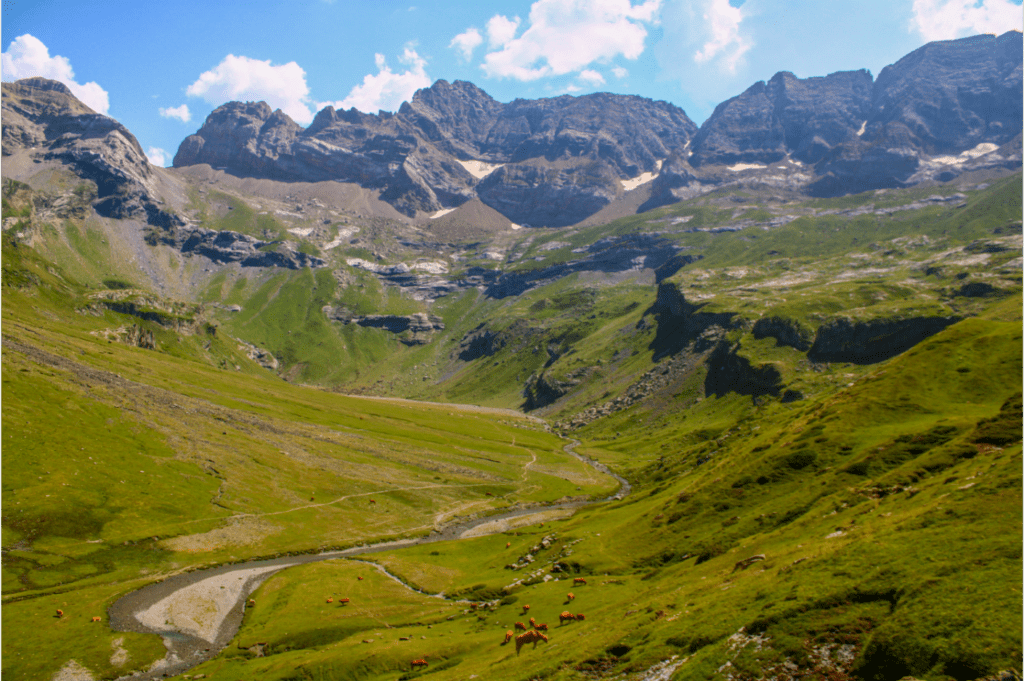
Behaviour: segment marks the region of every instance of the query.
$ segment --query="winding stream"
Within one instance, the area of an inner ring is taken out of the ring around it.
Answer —
[[[142,681],[180,674],[215,657],[230,643],[240,628],[248,598],[263,581],[280,570],[300,564],[394,550],[409,546],[495,534],[505,530],[501,521],[563,509],[576,509],[625,497],[631,490],[629,483],[603,465],[575,452],[578,441],[574,440],[564,446],[564,451],[598,471],[616,479],[620,486],[615,494],[599,501],[579,501],[513,510],[448,526],[423,537],[350,548],[345,550],[245,562],[180,574],[130,593],[114,603],[108,611],[111,628],[115,630],[159,634],[163,639],[168,653],[147,671],[120,677],[125,680]],[[194,611],[201,611],[203,617],[194,617]]]

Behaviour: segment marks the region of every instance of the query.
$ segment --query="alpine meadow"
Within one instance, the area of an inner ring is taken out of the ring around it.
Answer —
[[[500,101],[467,80],[433,81],[392,112],[323,106],[306,126],[264,101],[228,101],[191,127],[167,168],[152,163],[129,128],[85,104],[61,81],[35,76],[2,83],[2,675],[12,680],[180,679],[217,681],[616,680],[1020,681],[1022,649],[1022,36],[1013,31],[927,43],[873,75],[865,69],[801,78],[785,70],[720,103],[702,125],[670,102],[607,92]]]

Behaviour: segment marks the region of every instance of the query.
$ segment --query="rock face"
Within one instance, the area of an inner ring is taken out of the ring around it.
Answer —
[[[381,197],[409,216],[460,205],[475,196],[516,223],[557,226],[576,223],[608,204],[622,191],[619,181],[656,169],[657,162],[688,142],[697,128],[679,107],[638,97],[601,93],[592,95],[499,103],[472,83],[440,81],[418,92],[394,114],[365,115],[353,109],[339,113],[330,106],[319,112],[310,126],[304,130],[280,111],[273,111],[264,103],[229,102],[212,112],[200,130],[183,141],[174,159],[174,167],[206,163],[237,175],[296,181],[339,180],[381,190]],[[461,162],[469,161],[504,166],[489,175],[472,174]]]
[[[217,263],[239,262],[243,267],[282,267],[290,269],[312,268],[321,267],[325,264],[322,259],[297,251],[285,248],[288,242],[264,242],[250,236],[231,231],[219,231],[201,228],[192,228],[172,231],[172,242],[184,253],[193,253],[202,255]],[[272,250],[276,246],[279,250]]]
[[[820,326],[807,356],[813,361],[822,362],[849,362],[861,364],[871,364],[891,358],[907,350],[923,340],[961,319],[957,317],[924,317],[900,319],[881,319],[862,322],[855,322],[845,318],[836,319]]]
[[[400,336],[400,340],[407,345],[420,345],[428,343],[433,332],[437,330],[443,330],[445,326],[441,318],[427,313],[415,313],[407,316],[395,315],[372,315],[360,316],[352,315],[342,308],[334,308],[326,307],[324,312],[328,318],[345,324],[354,323],[364,327],[381,328]]]
[[[825,77],[800,79],[787,72],[779,72],[767,84],[759,81],[742,94],[719,105],[694,139],[691,162],[694,166],[743,163],[770,164],[790,156],[804,163],[817,163],[836,145],[855,139],[862,123],[870,116],[872,97],[872,77],[866,70],[835,73]]]
[[[5,157],[27,152],[33,159],[57,161],[68,165],[82,178],[93,181],[98,188],[93,208],[105,217],[138,219],[164,228],[182,223],[179,218],[163,210],[155,185],[153,170],[136,138],[116,120],[94,112],[78,100],[64,84],[42,78],[29,78],[2,84],[2,153]]]

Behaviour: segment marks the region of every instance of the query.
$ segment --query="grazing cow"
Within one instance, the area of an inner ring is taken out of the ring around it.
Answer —
[[[344,605],[350,602],[350,598],[341,598],[338,600],[339,604]]]
[[[536,627],[536,622],[534,618],[532,616],[530,619],[529,617],[529,621],[531,625],[531,626]]]
[[[487,496],[492,496],[493,498],[493,494],[489,492],[485,492],[486,497]]]
[[[517,630],[521,630],[526,631],[527,629],[526,625],[520,622],[515,622],[514,627]]]
[[[522,614],[526,614],[529,610],[531,605],[527,604],[523,606],[523,609]]]
[[[333,603],[334,600],[333,597],[328,597],[326,602],[329,603]]]
[[[567,621],[574,621],[574,616],[567,611],[563,611],[559,616],[560,624],[562,624]]]
[[[586,579],[581,577],[577,577],[573,579],[573,585],[581,584],[586,585],[587,583]]]
[[[357,579],[361,581],[363,580],[363,577],[359,575]]]
[[[251,606],[255,606],[256,602],[254,599],[249,599],[248,601],[248,605]]]
[[[511,543],[509,542],[506,543],[506,548],[509,548],[511,545]]]
[[[571,592],[570,591],[567,595],[567,602],[571,602],[575,597],[573,593]]]
[[[411,665],[413,669],[420,667],[424,667],[429,666],[425,659],[421,658],[419,659],[415,659],[411,661]]]
[[[548,642],[548,637],[536,630],[532,630],[515,637],[517,654],[518,655],[521,648],[528,643],[533,643],[535,648],[537,642],[541,641]]]
[[[314,502],[316,497],[312,496],[311,495],[310,502]]]
[[[99,622],[101,621],[101,617],[95,616],[90,620],[93,622]]]
[[[535,630],[540,631],[548,631],[548,624],[544,623],[534,624]]]
[[[585,615],[583,614],[576,614],[574,617],[575,620],[580,621],[584,621],[585,619]]]
[[[507,630],[505,636],[503,643],[500,645],[506,645],[514,636],[514,632],[511,630]]]
[[[57,618],[63,617],[64,613],[63,610],[59,609],[57,609],[56,612],[56,617],[59,617]]]
[[[376,504],[375,500],[371,498],[370,500],[369,498],[369,503],[372,504]]]

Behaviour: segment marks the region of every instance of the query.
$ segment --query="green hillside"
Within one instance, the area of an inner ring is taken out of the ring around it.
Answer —
[[[485,286],[466,285],[430,302],[349,261],[413,262],[416,250],[385,221],[361,226],[363,241],[326,248],[288,222],[260,213],[242,193],[192,193],[192,212],[204,226],[274,237],[326,259],[328,267],[299,269],[211,266],[157,244],[148,260],[123,257],[139,245],[116,223],[73,208],[54,220],[44,191],[5,181],[3,259],[3,673],[15,678],[52,679],[73,660],[101,679],[147,669],[166,652],[158,636],[112,630],[107,610],[118,598],[144,585],[197,568],[428,535],[461,519],[608,497],[619,484],[565,452],[567,443],[630,481],[633,492],[621,498],[443,541],[288,568],[259,586],[235,639],[216,657],[184,674],[209,679],[432,679],[765,678],[966,681],[1018,666],[1021,658],[1021,175],[985,185],[884,191],[833,200],[792,200],[757,191],[722,191],[596,227],[517,231],[507,238],[508,268],[531,283],[520,295],[489,296]],[[686,256],[659,271],[560,271],[591,243],[632,236],[662,240]],[[330,316],[335,308],[351,316],[431,314],[444,324],[421,338]],[[504,633],[532,617],[549,625],[549,641],[517,651]],[[485,246],[460,244],[420,254],[446,262],[450,279]],[[564,610],[586,618],[559,622]]]

